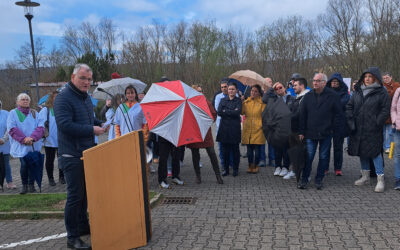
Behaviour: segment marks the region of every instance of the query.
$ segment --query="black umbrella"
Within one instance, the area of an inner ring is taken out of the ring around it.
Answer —
[[[4,191],[4,186],[3,188],[5,176],[5,169],[4,156],[2,152],[0,152],[0,185],[2,189],[3,193]]]
[[[41,193],[41,186],[43,173],[44,159],[44,154],[42,154],[38,151],[33,150],[32,152],[27,152],[29,153],[25,156],[23,158],[28,166],[29,172],[29,173],[33,175],[35,181],[36,181]],[[33,147],[32,145],[32,149],[34,149]]]
[[[269,144],[271,144],[275,148],[284,148],[288,146],[288,142],[289,136],[291,132],[291,112],[285,102],[280,98],[270,98],[267,104],[265,109],[262,114],[262,126],[264,134]]]

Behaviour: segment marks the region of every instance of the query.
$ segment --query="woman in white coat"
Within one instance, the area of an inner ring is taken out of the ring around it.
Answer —
[[[9,112],[5,110],[2,109],[2,103],[0,100],[0,153],[2,153],[3,154],[5,170],[5,174],[6,182],[7,182],[6,187],[10,189],[16,189],[16,186],[13,184],[12,175],[11,169],[9,161],[9,155],[10,149],[9,136],[7,130],[7,120]]]
[[[40,119],[37,112],[29,107],[31,99],[26,93],[20,93],[17,98],[17,108],[10,111],[7,121],[7,129],[9,134],[10,146],[10,154],[15,158],[19,158],[21,165],[20,172],[22,184],[22,189],[20,194],[25,194],[28,192],[36,192],[34,185],[34,179],[28,168],[28,164],[23,157],[33,150],[40,151],[42,144],[42,139],[44,132],[44,121]],[[27,189],[29,184],[29,190]]]
[[[44,121],[45,128],[48,129],[48,136],[43,139],[43,142],[45,150],[45,162],[46,170],[50,186],[55,186],[56,184],[54,180],[54,174],[53,176],[54,168],[54,162],[57,151],[58,146],[57,137],[57,127],[55,119],[53,107],[54,101],[59,91],[53,91],[49,96],[45,104],[45,107],[39,112],[40,119]],[[65,181],[63,171],[59,168],[59,181],[61,184],[65,184]]]

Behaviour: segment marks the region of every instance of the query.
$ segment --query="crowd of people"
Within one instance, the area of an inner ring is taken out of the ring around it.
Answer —
[[[266,78],[265,84],[248,86],[244,94],[238,89],[237,80],[224,78],[220,82],[220,91],[215,94],[213,101],[207,101],[212,117],[216,122],[216,138],[219,150],[219,162],[214,147],[214,138],[210,127],[203,141],[177,147],[161,136],[150,132],[140,103],[146,93],[138,93],[133,84],[126,87],[125,92],[114,96],[107,101],[101,113],[105,120],[96,119],[88,92],[92,78],[92,70],[86,64],[77,64],[69,82],[61,92],[57,91],[50,93],[47,102],[39,112],[32,108],[29,95],[22,93],[17,96],[16,107],[9,112],[2,110],[0,100],[0,152],[3,156],[7,189],[17,188],[13,181],[9,161],[10,155],[20,160],[21,194],[36,192],[33,175],[28,167],[25,156],[32,151],[40,151],[44,145],[46,171],[50,186],[57,185],[53,174],[56,155],[58,159],[58,182],[67,185],[68,196],[65,211],[65,220],[68,237],[68,246],[86,248],[86,244],[78,237],[90,232],[86,211],[87,204],[82,155],[83,151],[96,145],[96,136],[108,132],[108,141],[135,130],[143,130],[146,143],[153,151],[153,162],[151,172],[158,172],[158,181],[161,188],[170,188],[168,176],[175,185],[185,185],[179,174],[186,147],[191,150],[196,183],[202,184],[200,149],[206,150],[218,184],[224,184],[223,178],[231,174],[234,178],[239,175],[240,143],[247,148],[247,174],[258,174],[259,168],[268,165],[274,167],[273,175],[289,179],[297,177],[297,187],[305,190],[309,185],[313,161],[318,148],[319,156],[314,184],[317,190],[323,189],[323,178],[329,171],[332,143],[333,147],[333,171],[336,176],[342,176],[344,144],[350,156],[359,156],[361,175],[353,184],[359,186],[370,183],[371,177],[377,176],[376,192],[383,192],[385,188],[383,154],[388,153],[391,143],[400,144],[400,84],[393,81],[391,74],[387,72],[381,74],[378,68],[372,67],[363,72],[358,80],[353,82],[349,89],[340,73],[335,73],[329,78],[324,73],[316,73],[309,87],[306,79],[296,72],[287,84],[280,82],[273,83],[271,78]],[[395,189],[400,190],[400,147],[395,147],[394,155],[395,177]],[[201,86],[192,85],[193,90],[203,93]],[[161,82],[170,80],[163,76]],[[158,170],[153,167],[158,163]]]

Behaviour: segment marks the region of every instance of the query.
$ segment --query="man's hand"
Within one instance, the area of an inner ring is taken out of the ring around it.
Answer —
[[[1,138],[0,140],[0,145],[3,145],[4,143],[4,142]]]
[[[304,140],[304,135],[299,134],[301,135],[299,135],[299,140],[302,141]]]
[[[105,129],[101,127],[97,126],[93,126],[94,134],[96,135],[100,135],[104,133],[105,133]]]

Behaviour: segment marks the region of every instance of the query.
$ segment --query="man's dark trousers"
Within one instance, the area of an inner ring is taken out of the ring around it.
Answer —
[[[176,147],[170,142],[160,136],[159,139],[159,158],[158,177],[158,181],[160,184],[163,180],[165,182],[167,178],[167,172],[168,174],[167,166],[167,162],[169,154],[171,153],[172,159],[172,178],[179,178],[180,172],[180,164],[179,162],[181,158],[182,150],[180,147]]]
[[[86,191],[84,170],[83,161],[76,157],[60,157],[60,161],[61,167],[64,172],[64,174],[67,186],[67,200],[64,213],[66,229],[67,229],[67,235],[68,239],[71,239],[80,237],[80,233],[88,230],[89,226],[87,214],[87,196]]]

